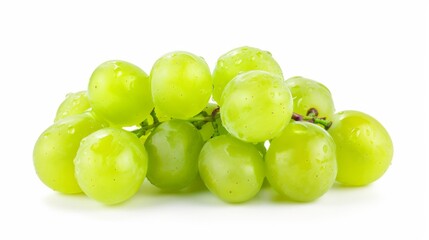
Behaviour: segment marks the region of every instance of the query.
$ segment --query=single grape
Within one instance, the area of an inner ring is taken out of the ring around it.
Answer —
[[[75,168],[75,175],[79,185],[85,194],[94,199],[105,204],[117,204],[125,201],[132,197],[138,190],[142,183],[146,175],[148,158],[146,151],[138,138],[133,134],[124,130],[116,128],[104,128],[93,133],[82,140],[81,145],[74,160]]]
[[[223,106],[220,109],[222,121],[226,129],[234,136],[244,141],[256,143],[271,139],[277,136],[285,127],[290,121],[292,114],[293,100],[290,92],[284,83],[283,79],[277,75],[262,71],[256,70],[241,74],[228,83],[222,95]]]
[[[260,153],[253,144],[241,141],[229,135],[222,135],[211,139],[206,142],[201,151],[199,158],[199,166],[200,176],[209,190],[221,199],[227,202],[235,203],[247,201],[254,197],[259,191],[262,185],[265,176],[264,169],[264,163]]]
[[[152,93],[155,106],[159,110],[172,118],[187,119],[192,117],[201,112],[209,101],[212,91],[212,80],[209,68],[204,59],[190,53],[184,52],[173,52],[163,56],[157,60],[152,68],[151,73]]]
[[[195,180],[198,174],[198,155],[203,145],[203,141],[201,136],[197,129],[190,123],[186,121],[174,119],[160,124],[149,136],[145,143],[145,147],[148,153],[149,159],[147,177],[150,182],[159,188],[169,190],[179,190],[186,187]]]
[[[213,86],[214,84],[213,96],[214,100],[222,106],[223,104],[221,97],[223,91],[228,82],[241,73],[253,70],[263,70],[274,74],[278,74],[282,79],[282,71],[278,63],[275,61],[270,52],[251,47],[244,46],[232,50],[221,56],[218,60],[215,68],[213,72]]]
[[[137,125],[147,118],[153,108],[150,80],[145,72],[138,67],[130,63],[123,61],[107,61],[96,68],[91,77],[88,88],[88,94],[90,103],[93,110],[97,115],[118,126],[130,126]]]
[[[81,140],[93,132],[103,127],[103,124],[96,120],[92,114],[88,112],[67,117],[56,122],[42,133],[35,144],[33,152],[33,161],[36,172],[41,181],[46,185],[52,189],[59,192],[69,194],[82,192],[74,175],[74,169],[73,160],[79,147]]]
[[[266,154],[265,159],[267,178],[272,187],[280,194],[289,198],[292,200],[305,202],[314,200],[320,197],[328,191],[335,181],[337,170],[337,165],[335,155],[335,143],[329,134],[322,128],[312,123],[304,122],[291,122],[277,138],[273,139]]]
[[[338,170],[337,181],[345,185],[360,186],[369,184],[380,178],[386,171],[391,163],[393,155],[393,143],[386,129],[374,118],[364,113],[357,111],[348,110],[336,113],[333,118],[333,123],[328,131],[333,138],[337,146],[337,153]]]
[[[290,78],[285,81],[291,92],[293,99],[293,108],[294,112],[304,116],[307,115],[308,110],[312,108],[317,109],[318,113],[318,117],[325,117],[329,120],[332,120],[332,117],[335,111],[334,103],[329,89],[322,84],[313,80],[297,76]]]
[[[73,115],[79,114],[89,110],[90,108],[90,104],[88,98],[87,92],[85,91],[81,91],[79,92],[71,93],[67,94],[65,99],[64,100],[60,105],[57,111],[55,119],[55,122],[66,117]]]

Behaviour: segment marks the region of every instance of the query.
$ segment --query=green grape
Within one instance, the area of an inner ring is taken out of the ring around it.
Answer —
[[[369,184],[380,178],[386,171],[391,163],[393,155],[393,143],[386,129],[374,118],[362,112],[349,110],[336,113],[333,118],[333,123],[328,131],[333,138],[337,146],[338,175],[336,180],[342,184],[354,186],[360,186]]]
[[[89,197],[105,204],[115,204],[123,202],[129,199],[137,192],[143,181],[146,175],[148,157],[145,149],[137,137],[133,134],[124,130],[116,128],[104,128],[93,133],[82,140],[81,145],[74,160],[75,168],[75,175],[79,185],[85,194]]]
[[[148,167],[147,178],[152,184],[162,189],[171,190],[179,190],[188,186],[195,180],[198,174],[198,155],[203,145],[203,141],[201,136],[197,129],[189,122],[175,119],[160,124],[149,136],[145,143],[145,147],[148,153]]]
[[[55,123],[43,132],[38,139],[34,147],[33,156],[33,161],[36,172],[41,181],[46,185],[52,189],[59,192],[69,194],[82,192],[75,178],[73,161],[82,139],[93,132],[103,127],[101,123],[95,119],[91,113],[83,113],[81,114],[73,115],[60,120]]]
[[[222,135],[211,139],[204,144],[199,157],[199,166],[200,176],[209,190],[224,201],[234,203],[247,201],[254,197],[259,191],[265,178],[263,157],[253,144],[241,141],[229,135]]]
[[[90,104],[88,98],[87,92],[85,91],[81,91],[79,92],[71,93],[67,94],[65,99],[60,105],[57,111],[55,119],[55,122],[66,117],[73,115],[79,114],[89,110],[90,108]]]
[[[271,139],[278,135],[285,127],[291,119],[293,102],[291,94],[281,77],[262,71],[256,70],[241,74],[228,83],[222,95],[223,106],[220,109],[222,121],[226,129],[234,136],[244,141],[256,143]]]
[[[312,108],[317,109],[319,117],[325,117],[330,121],[335,111],[334,103],[329,89],[322,84],[313,80],[297,76],[290,78],[285,81],[291,92],[293,99],[293,106],[294,112],[304,116],[307,115],[307,111]]]
[[[118,126],[130,126],[137,125],[147,118],[153,108],[150,80],[145,72],[138,67],[130,63],[123,61],[107,61],[96,68],[91,77],[88,88],[88,94],[90,103],[93,110],[97,115]]]
[[[289,198],[292,200],[305,202],[314,200],[320,197],[329,190],[335,181],[337,170],[337,165],[335,155],[335,144],[333,140],[325,130],[315,124],[306,122],[291,122],[277,138],[273,139],[267,152],[265,158],[267,178],[272,187],[280,194]]]
[[[282,78],[282,71],[278,63],[275,61],[270,52],[264,51],[260,49],[245,46],[234,49],[223,55],[218,59],[217,64],[213,72],[213,86],[214,84],[213,96],[214,100],[222,106],[223,104],[221,97],[223,91],[228,82],[241,73],[253,70],[261,70],[280,75]]]
[[[209,68],[204,59],[187,52],[172,52],[162,57],[156,61],[151,71],[151,78],[153,99],[156,108],[167,115],[173,118],[184,119],[190,118],[201,112],[209,101],[212,90],[212,80]]]

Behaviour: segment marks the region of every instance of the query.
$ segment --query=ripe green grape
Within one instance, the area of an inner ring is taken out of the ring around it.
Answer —
[[[313,80],[297,76],[290,78],[285,81],[291,92],[293,99],[293,106],[294,112],[304,116],[306,115],[308,110],[312,108],[317,109],[319,117],[325,117],[330,121],[335,111],[334,103],[329,89],[322,84]]]
[[[34,147],[33,156],[33,161],[36,172],[41,181],[46,185],[52,189],[59,192],[69,194],[82,192],[74,175],[74,168],[73,161],[82,139],[93,132],[103,127],[103,124],[96,120],[91,113],[83,113],[74,115],[59,120],[43,132],[38,139]]]
[[[264,164],[262,156],[253,144],[241,141],[229,135],[223,135],[213,138],[206,142],[201,151],[199,158],[199,166],[200,176],[209,190],[221,199],[225,201],[234,203],[247,201],[254,197],[259,191],[262,185],[265,176],[264,169]]]
[[[156,61],[151,71],[151,78],[153,99],[156,108],[170,117],[180,119],[188,119],[201,112],[209,101],[212,91],[212,80],[209,68],[204,59],[195,55],[185,52],[172,52],[162,57]]]
[[[375,181],[381,177],[386,171],[391,163],[393,155],[393,143],[386,129],[374,118],[362,112],[349,110],[336,113],[334,116],[332,125],[328,131],[333,138],[337,146],[337,154],[338,170],[337,181],[346,185],[359,186],[366,185]]]
[[[223,104],[221,97],[223,91],[228,82],[241,73],[253,70],[263,70],[271,73],[280,75],[282,78],[282,71],[278,63],[275,61],[270,52],[255,48],[246,46],[234,49],[223,55],[218,59],[217,64],[213,72],[213,86],[214,84],[213,96],[214,100],[222,106]]]
[[[73,115],[79,114],[89,110],[90,108],[90,104],[88,98],[87,92],[85,91],[81,91],[79,92],[71,93],[67,94],[65,99],[60,105],[57,111],[55,119],[55,122],[66,117]]]
[[[93,110],[97,115],[118,126],[130,126],[137,125],[147,118],[153,108],[150,79],[145,72],[138,67],[130,63],[123,61],[107,61],[96,68],[91,77],[88,88],[88,94],[90,103]]]
[[[337,170],[337,165],[335,155],[335,144],[333,140],[325,130],[315,124],[306,122],[291,122],[277,138],[273,139],[267,152],[265,158],[267,178],[272,187],[280,194],[289,198],[292,200],[305,202],[314,200],[320,197],[329,190],[335,181]]]
[[[147,177],[150,182],[159,188],[169,190],[179,190],[186,187],[194,181],[198,174],[198,155],[203,145],[203,141],[201,136],[197,129],[190,123],[186,121],[174,119],[160,124],[149,136],[145,143],[145,147],[148,153],[149,159]]]
[[[116,128],[104,128],[93,133],[82,140],[81,145],[74,160],[75,168],[75,175],[79,185],[85,194],[94,199],[105,204],[115,204],[123,202],[132,197],[138,190],[146,175],[148,158],[145,150],[139,139],[133,134],[124,130]]]
[[[290,92],[284,83],[283,79],[277,75],[262,71],[256,70],[241,74],[228,83],[222,95],[223,106],[220,108],[222,121],[226,129],[234,136],[244,141],[256,143],[271,139],[278,135],[290,121],[292,114],[293,100]]]

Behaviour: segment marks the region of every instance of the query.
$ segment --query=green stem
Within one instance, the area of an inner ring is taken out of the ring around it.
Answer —
[[[321,125],[327,130],[331,127],[332,123],[332,121],[329,121],[324,118],[317,117],[318,114],[310,113],[309,112],[308,116],[303,116],[297,113],[293,113],[292,118],[293,120],[298,121],[304,121],[316,124],[320,124]]]
[[[187,120],[188,121],[193,124],[196,128],[201,129],[202,126],[207,123],[210,122],[214,125],[213,126],[216,135],[219,135],[218,128],[216,121],[216,120],[219,116],[219,108],[216,108],[210,115],[207,113],[203,111],[197,115]],[[131,131],[139,138],[145,135],[151,130],[155,128],[161,124],[154,109],[150,114],[153,119],[153,124],[149,125],[147,120],[145,120],[140,124],[141,128]]]
[[[155,109],[153,109],[150,114],[152,116],[154,124],[156,124],[160,122],[156,114]]]
[[[160,122],[157,123],[156,123],[149,125],[143,126],[140,128],[132,131],[132,133],[137,134],[135,135],[139,138],[147,134],[148,131],[155,128],[159,125],[160,125]]]

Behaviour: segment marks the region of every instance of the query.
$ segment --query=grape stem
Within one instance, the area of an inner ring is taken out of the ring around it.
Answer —
[[[197,115],[192,118],[188,119],[188,121],[192,123],[197,129],[201,129],[203,125],[204,125],[209,122],[211,122],[213,126],[214,130],[214,136],[215,136],[219,135],[218,131],[218,127],[216,121],[216,120],[219,116],[219,107],[218,107],[214,109],[210,115],[207,112],[203,111]]]
[[[220,117],[219,111],[220,113],[220,108],[219,106],[213,110],[211,114],[212,122],[211,121],[212,125],[212,126],[214,130],[213,136],[211,137],[215,137],[220,135],[218,123],[217,123],[216,119]]]
[[[219,136],[218,125],[215,120],[220,117],[219,112],[220,107],[216,107],[210,115],[204,111],[203,111],[195,116],[186,120],[188,121],[194,125],[197,129],[201,129],[203,125],[209,122],[211,122],[213,126],[214,130],[214,135],[212,136]],[[137,134],[135,135],[139,138],[145,135],[150,131],[160,125],[163,122],[160,122],[154,110],[152,110],[150,114],[153,120],[153,124],[149,124],[147,120],[145,120],[141,123],[140,124],[141,127],[137,129],[132,131],[132,133]]]
[[[219,106],[213,110],[211,114],[206,113],[208,112],[203,111],[195,116],[187,120],[194,125],[197,129],[201,129],[204,124],[211,122],[214,130],[214,133],[212,137],[219,136],[219,128],[218,124],[216,120],[220,117],[220,108]],[[318,111],[314,108],[310,108],[308,111],[306,116],[297,113],[293,113],[291,119],[298,121],[304,121],[312,123],[322,125],[327,131],[332,124],[332,121],[328,121],[325,117],[318,117]],[[140,138],[140,137],[146,135],[150,131],[160,125],[163,122],[160,122],[154,110],[150,113],[153,120],[153,124],[148,124],[147,119],[140,124],[141,128],[132,131],[136,136]]]
[[[141,128],[131,131],[139,138],[147,134],[148,132],[149,131],[155,128],[159,125],[161,124],[161,123],[158,118],[154,109],[153,109],[150,114],[153,120],[153,124],[151,124],[149,125],[147,120],[145,120],[141,123],[140,124]]]
[[[321,125],[323,126],[325,130],[327,130],[331,127],[332,123],[332,121],[328,121],[325,117],[318,117],[318,111],[314,108],[310,108],[307,113],[307,116],[304,116],[297,113],[293,113],[291,118],[296,121],[304,121],[312,123]]]

